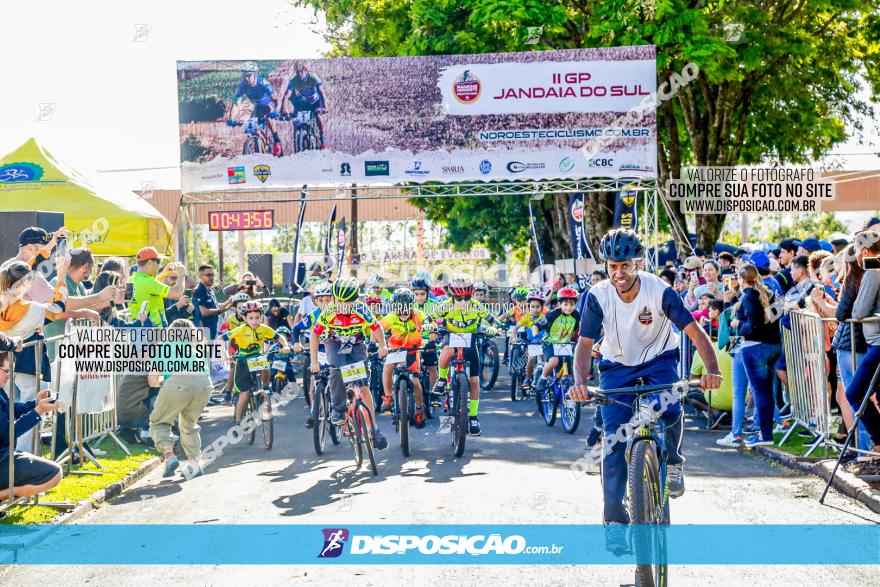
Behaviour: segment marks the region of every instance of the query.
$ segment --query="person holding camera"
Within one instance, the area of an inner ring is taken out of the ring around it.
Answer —
[[[846,397],[854,412],[858,410],[866,394],[872,393],[880,400],[880,389],[877,372],[880,367],[880,321],[867,321],[862,323],[862,329],[867,345],[864,356],[858,365],[850,384],[846,390]],[[876,317],[880,312],[880,269],[866,269],[861,278],[858,294],[852,307],[852,318],[859,320]],[[854,243],[857,255],[861,262],[863,270],[867,265],[866,259],[880,256],[880,231],[865,231],[857,235]],[[880,452],[880,409],[869,400],[861,420],[867,430],[873,444],[873,452]]]
[[[0,422],[5,422],[0,428],[0,500],[8,499],[10,490],[8,486],[9,472],[9,451],[13,449],[14,439],[9,438],[8,423],[10,409],[14,411],[14,433],[17,438],[32,431],[41,421],[41,417],[60,408],[60,403],[51,399],[49,390],[43,390],[36,394],[35,400],[23,402],[11,402],[5,390],[8,384],[10,368],[9,354],[0,352]],[[62,479],[62,468],[53,461],[45,459],[31,453],[15,450],[13,454],[14,465],[13,493],[15,497],[22,497],[36,495],[55,487]]]
[[[130,316],[137,316],[142,311],[146,313],[151,323],[158,327],[167,327],[168,323],[165,308],[165,299],[179,300],[184,292],[185,282],[185,269],[181,263],[169,263],[162,274],[157,275],[160,265],[159,254],[155,247],[148,246],[140,249],[136,255],[138,270],[128,279],[132,286],[132,299],[129,305]],[[162,280],[167,272],[175,271],[178,278],[173,286],[166,285]]]

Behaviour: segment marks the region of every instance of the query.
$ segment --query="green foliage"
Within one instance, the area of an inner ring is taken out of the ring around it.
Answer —
[[[549,0],[294,0],[296,4],[312,7],[325,13],[334,55],[373,56],[452,54],[654,44],[657,48],[658,81],[662,83],[691,63],[699,66],[699,76],[658,109],[659,165],[661,180],[678,176],[681,165],[732,165],[776,161],[783,163],[803,162],[827,153],[833,146],[847,139],[847,124],[861,133],[860,118],[873,115],[870,105],[858,97],[858,91],[866,80],[875,99],[880,95],[880,14],[874,0],[805,0],[801,2],[687,2],[683,0]],[[494,252],[525,243],[522,226],[526,201],[480,198],[480,204],[438,199],[419,203],[433,220],[449,222],[451,241],[484,239]],[[697,215],[696,228],[702,247],[715,242],[724,224],[724,216]],[[539,44],[526,46],[528,27],[543,26]],[[733,39],[724,27],[730,24],[742,25],[742,37]],[[482,224],[495,224],[503,218],[503,230]]]
[[[799,214],[790,225],[781,226],[770,234],[769,241],[774,242],[787,238],[794,238],[800,240],[810,237],[823,238],[833,233],[848,233],[849,231],[845,224],[838,220],[833,212],[824,212],[817,215],[813,214]]]

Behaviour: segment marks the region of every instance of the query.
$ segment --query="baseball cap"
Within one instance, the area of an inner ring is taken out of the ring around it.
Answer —
[[[825,240],[820,240],[819,242],[821,250],[827,251],[829,252],[833,252],[833,249],[832,244]]]
[[[141,248],[136,255],[136,260],[139,262],[151,259],[159,260],[159,255],[157,249],[151,246]]]
[[[867,222],[865,226],[866,230],[870,229],[874,226],[880,224],[880,218],[875,217],[871,217]]]
[[[762,251],[756,251],[747,257],[748,262],[755,266],[758,269],[769,270],[771,265],[769,257],[766,252]]]
[[[803,241],[795,241],[798,245],[798,246],[802,247],[811,253],[819,250],[822,248],[819,239],[812,237],[804,239]]]
[[[844,247],[849,244],[849,240],[844,238],[839,238],[831,241],[830,245],[835,246]]]
[[[799,245],[801,245],[801,242],[791,238],[780,240],[779,247],[780,250],[786,250],[792,252],[796,252]]]
[[[683,268],[687,270],[699,269],[702,265],[702,263],[698,256],[689,256],[684,260]]]
[[[48,232],[44,229],[40,227],[33,226],[24,229],[19,236],[19,246],[23,246],[33,244],[48,244],[51,239]]]

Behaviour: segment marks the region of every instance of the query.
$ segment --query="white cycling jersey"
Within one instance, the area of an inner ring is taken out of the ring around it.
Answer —
[[[664,352],[678,348],[680,338],[673,325],[681,330],[694,320],[675,291],[658,277],[646,272],[638,271],[640,282],[638,295],[629,303],[622,301],[610,279],[604,280],[587,291],[581,318],[580,336],[595,339],[604,335],[600,347],[600,354],[604,359],[629,366],[636,366],[646,363]]]

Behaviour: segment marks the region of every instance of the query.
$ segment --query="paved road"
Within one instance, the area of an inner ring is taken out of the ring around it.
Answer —
[[[85,517],[80,523],[297,523],[339,525],[362,523],[573,523],[595,524],[601,522],[601,495],[598,475],[574,476],[569,464],[580,457],[587,428],[585,422],[572,438],[557,426],[549,429],[533,412],[534,402],[511,403],[502,390],[489,392],[480,404],[484,436],[469,441],[464,458],[452,458],[448,435],[438,434],[435,420],[424,431],[414,431],[412,457],[403,459],[395,438],[380,456],[380,475],[374,479],[364,468],[354,472],[348,446],[331,447],[323,458],[314,456],[310,431],[304,429],[305,407],[301,399],[287,406],[276,422],[276,443],[272,451],[243,443],[231,448],[202,477],[188,481],[163,481],[156,470],[124,495]],[[176,567],[142,566],[72,567],[8,568],[0,583],[10,585],[38,585],[57,578],[71,585],[252,584],[257,571],[261,585],[300,583],[323,584],[347,579],[356,585],[396,585],[406,583],[433,585],[488,583],[497,580],[510,584],[561,585],[566,584],[619,585],[632,584],[632,568],[623,566],[485,567],[333,567],[282,567],[210,566]],[[685,442],[687,493],[672,503],[672,519],[676,524],[879,523],[880,517],[860,504],[835,492],[824,507],[816,501],[823,484],[815,480],[743,452],[717,448],[713,442],[720,434],[689,429]],[[671,585],[739,584],[877,585],[876,569],[861,567],[735,567],[672,566]],[[229,427],[232,408],[211,408],[203,424],[205,441],[214,438]],[[839,543],[828,548],[846,548]]]

